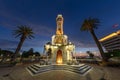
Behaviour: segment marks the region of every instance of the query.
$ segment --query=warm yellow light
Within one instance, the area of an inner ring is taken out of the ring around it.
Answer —
[[[61,46],[63,44],[57,44],[55,45]]]
[[[50,49],[50,45],[46,45],[47,50],[49,47]]]
[[[54,46],[54,48],[59,48],[56,46]]]
[[[99,40],[101,42],[113,37],[118,35],[118,33],[113,33]]]
[[[59,57],[57,60],[57,64],[62,64],[62,58]]]
[[[59,50],[58,49],[57,54],[56,60],[57,64],[62,64],[62,52],[63,51]]]

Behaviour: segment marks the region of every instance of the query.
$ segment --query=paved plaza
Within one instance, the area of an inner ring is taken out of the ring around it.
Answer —
[[[31,64],[27,65],[18,65],[13,67],[1,68],[0,69],[0,80],[99,80],[105,76],[105,72],[101,69],[96,67],[97,68],[93,68],[86,74],[82,75],[71,71],[63,70],[54,70],[48,71],[38,74],[34,76],[31,75],[26,69],[26,67],[31,66]]]
[[[73,72],[65,70],[55,70],[47,71],[42,73],[36,74],[38,75],[32,76],[26,69],[26,67],[30,66],[32,64],[28,64],[26,65],[18,65],[13,67],[1,68],[0,69],[0,80],[99,80],[104,77],[105,78],[107,79],[105,80],[119,80],[120,78],[119,74],[120,70],[120,69],[116,68],[106,67],[102,67],[95,65],[89,65],[93,67],[88,73],[83,75]]]

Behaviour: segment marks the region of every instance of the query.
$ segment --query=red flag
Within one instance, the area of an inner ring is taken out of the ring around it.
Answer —
[[[115,24],[111,27],[115,28],[119,26],[119,24]]]

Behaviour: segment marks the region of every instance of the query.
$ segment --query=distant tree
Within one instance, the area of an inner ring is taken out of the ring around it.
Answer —
[[[34,38],[33,34],[34,34],[32,29],[29,27],[25,25],[22,25],[17,27],[19,29],[14,30],[13,35],[15,35],[15,37],[20,37],[20,41],[15,51],[15,55],[14,53],[12,61],[14,61],[16,57],[16,56],[20,50],[22,46],[24,41],[26,40],[24,39],[30,38],[28,39]]]
[[[0,61],[1,63],[11,56],[12,54],[13,56],[13,52],[11,51],[5,50],[1,50],[2,60]]]
[[[6,57],[7,56],[5,51],[1,50],[1,55],[2,55],[0,63],[2,63]]]
[[[27,51],[23,51],[22,56],[21,54],[22,58],[28,58],[29,56],[28,52]]]
[[[87,51],[87,55],[88,54],[90,58],[94,58],[94,54],[89,51]]]
[[[32,56],[34,54],[34,50],[35,49],[31,48],[30,49],[28,52],[29,56]]]
[[[29,56],[33,56],[34,52],[34,50],[35,49],[31,48],[27,51],[23,51],[22,56],[22,58],[28,58]]]
[[[37,56],[41,56],[39,52],[34,52],[34,50],[35,49],[31,48],[27,51],[23,51],[22,56],[23,57],[29,58],[27,57],[32,56],[34,55]]]
[[[95,34],[94,29],[97,29],[100,22],[99,19],[95,18],[88,18],[87,20],[86,18],[82,24],[81,28],[79,29],[82,31],[89,31],[91,34],[94,40],[95,41],[100,52],[103,60],[104,61],[106,62],[107,61],[106,58],[104,54],[104,52],[100,43],[97,38]]]
[[[37,52],[33,53],[37,56],[41,56],[39,52]]]
[[[0,57],[2,53],[1,47],[0,50]]]

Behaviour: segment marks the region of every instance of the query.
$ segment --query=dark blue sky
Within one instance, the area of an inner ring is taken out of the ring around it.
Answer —
[[[96,30],[95,31],[98,38],[104,37],[103,36],[118,30],[119,28],[120,30],[120,26],[119,26],[116,28],[111,27],[115,24],[120,24],[120,1],[118,0],[0,0],[0,48],[4,49],[8,49],[10,50],[16,48],[17,45],[19,41],[19,38],[14,38],[14,36],[12,34],[12,30],[16,29],[16,26],[19,25],[28,25],[33,28],[33,29],[35,33],[35,39],[30,40],[26,40],[22,48],[22,50],[27,50],[31,48],[34,48],[35,51],[39,51],[42,52],[43,50],[43,45],[47,42],[51,40],[51,37],[54,33],[55,35],[56,25],[56,17],[58,14],[62,14],[64,18],[64,32],[67,36],[68,35],[70,41],[74,43],[76,46],[76,51],[79,52],[86,52],[87,50],[94,51],[98,51],[98,49],[97,49],[93,39],[89,32],[80,32],[80,27],[84,19],[90,17],[99,18],[101,22],[99,28]]]

